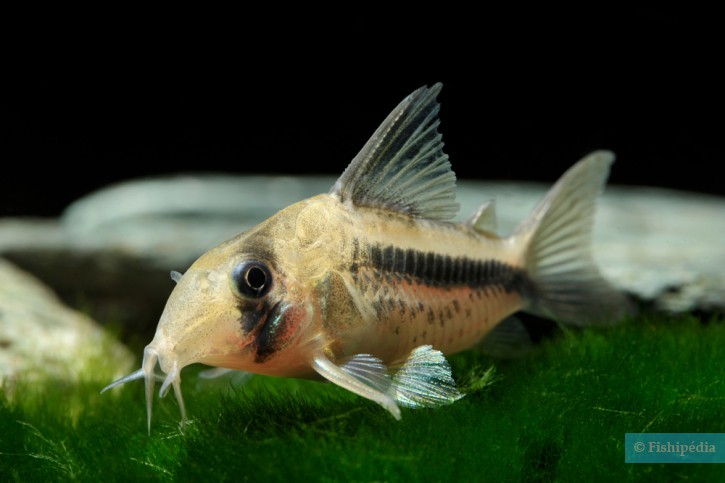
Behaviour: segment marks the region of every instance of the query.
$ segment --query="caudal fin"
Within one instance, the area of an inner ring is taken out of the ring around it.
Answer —
[[[526,246],[524,260],[529,276],[534,283],[529,307],[525,310],[572,325],[611,324],[617,322],[629,309],[627,298],[602,277],[591,255],[591,234],[597,197],[602,191],[615,157],[611,151],[597,151],[582,159],[566,172],[539,203],[530,216],[513,232]]]

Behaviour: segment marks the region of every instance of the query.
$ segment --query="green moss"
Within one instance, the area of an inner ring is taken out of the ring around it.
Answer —
[[[155,402],[153,432],[147,435],[142,383],[133,383],[100,396],[100,375],[113,373],[112,363],[95,360],[83,382],[71,384],[56,380],[15,385],[12,397],[0,392],[0,481],[135,480],[227,480],[408,481],[475,480],[512,481],[659,480],[686,479],[715,481],[722,476],[722,465],[629,465],[624,463],[624,432],[725,432],[725,373],[723,366],[725,323],[717,320],[705,325],[692,318],[679,319],[645,316],[617,328],[567,333],[542,345],[526,358],[513,361],[493,361],[472,351],[451,358],[456,378],[469,395],[452,406],[430,410],[403,410],[403,421],[397,422],[378,406],[334,386],[314,382],[257,377],[241,388],[226,381],[197,382],[195,367],[184,372],[184,390],[191,421],[184,435],[178,429],[178,409],[172,397]]]

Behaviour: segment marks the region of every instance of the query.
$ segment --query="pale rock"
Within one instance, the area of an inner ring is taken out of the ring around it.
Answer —
[[[115,366],[117,375],[125,373],[133,366],[134,358],[122,344],[110,340],[96,323],[85,315],[62,304],[53,292],[32,276],[0,258],[0,387],[12,389],[14,381],[18,378],[30,383],[40,377],[53,377],[65,381],[76,381],[84,370],[87,378],[89,361],[105,359],[111,368]]]

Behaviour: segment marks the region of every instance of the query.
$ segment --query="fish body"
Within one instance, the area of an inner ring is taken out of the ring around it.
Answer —
[[[413,92],[391,113],[328,193],[295,203],[250,230],[204,254],[179,278],[161,317],[155,337],[145,350],[142,368],[105,389],[142,377],[146,381],[149,430],[154,383],[162,380],[161,395],[173,386],[185,421],[180,371],[191,362],[273,376],[325,379],[380,404],[398,419],[401,407],[434,407],[460,399],[445,356],[480,344],[500,353],[527,334],[509,315],[524,309],[562,322],[580,325],[614,323],[626,309],[626,300],[601,277],[588,251],[595,203],[614,158],[607,150],[593,153],[571,168],[513,233],[503,238],[495,233],[495,204],[485,202],[466,224],[448,221],[456,213],[455,178],[438,132],[438,85]],[[153,372],[158,362],[163,375]]]

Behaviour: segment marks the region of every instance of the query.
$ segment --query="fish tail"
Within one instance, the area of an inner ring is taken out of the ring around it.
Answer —
[[[513,237],[524,246],[523,262],[532,284],[526,311],[572,325],[613,324],[629,311],[628,299],[603,278],[593,259],[591,252],[591,234],[597,197],[602,191],[615,157],[611,151],[596,151],[579,161],[564,174],[539,203],[529,217],[515,229]]]

